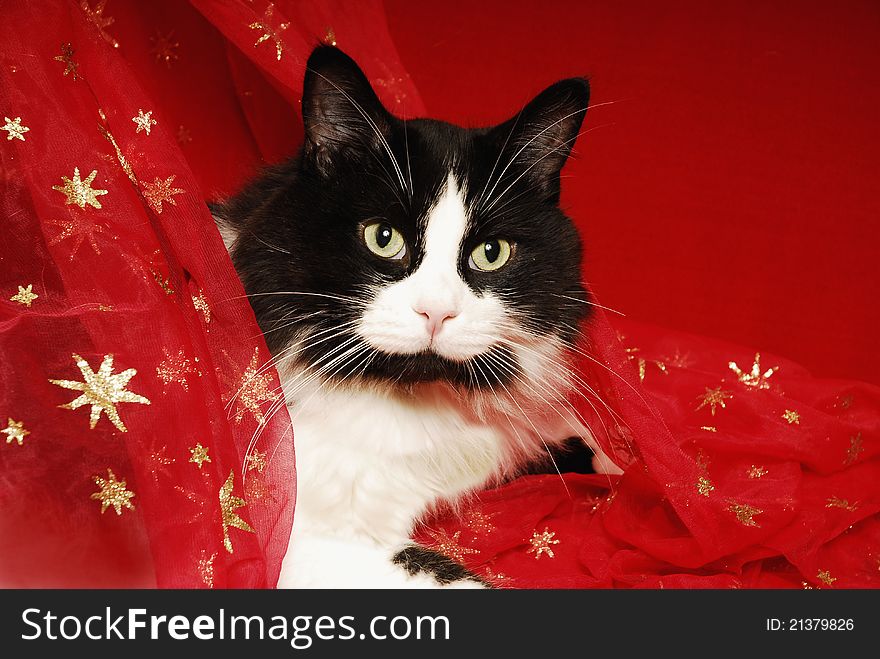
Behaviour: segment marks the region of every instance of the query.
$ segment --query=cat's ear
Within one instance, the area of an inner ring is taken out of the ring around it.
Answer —
[[[555,203],[559,197],[559,174],[571,152],[586,113],[590,95],[589,82],[583,78],[570,78],[558,82],[544,90],[528,103],[518,115],[493,129],[492,133],[496,142],[502,150],[502,159],[514,159],[515,177],[520,176]]]
[[[307,161],[314,164],[318,171],[325,176],[344,160],[363,157],[390,137],[392,118],[379,100],[365,75],[354,61],[339,49],[329,46],[320,46],[313,51],[307,63],[302,102],[302,111],[305,134],[304,150]]]

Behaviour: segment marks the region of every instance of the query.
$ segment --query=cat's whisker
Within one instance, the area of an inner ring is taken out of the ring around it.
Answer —
[[[625,313],[607,306],[605,306],[588,299],[586,300],[576,298],[560,294],[551,293],[554,297],[558,297],[582,304],[584,304],[605,310],[623,317],[627,317]]]

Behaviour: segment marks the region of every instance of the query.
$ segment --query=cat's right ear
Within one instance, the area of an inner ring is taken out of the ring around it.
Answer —
[[[307,63],[302,102],[302,110],[305,133],[304,151],[307,162],[313,164],[319,173],[326,176],[337,166],[347,161],[366,157],[390,136],[392,118],[379,100],[365,75],[354,61],[339,49],[329,46],[320,46],[313,51]]]

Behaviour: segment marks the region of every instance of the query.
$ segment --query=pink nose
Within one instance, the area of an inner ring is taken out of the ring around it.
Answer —
[[[441,327],[445,321],[458,316],[458,311],[444,306],[434,307],[425,305],[423,306],[414,306],[413,310],[417,313],[425,318],[427,329],[432,339],[440,331]]]

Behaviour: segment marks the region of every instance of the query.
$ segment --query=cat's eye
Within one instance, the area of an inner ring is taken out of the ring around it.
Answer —
[[[480,243],[472,250],[467,264],[473,269],[484,272],[490,272],[495,271],[503,267],[510,259],[512,252],[511,244],[507,240],[501,239],[490,239]]]
[[[406,253],[406,243],[401,233],[389,224],[384,222],[375,222],[366,225],[364,229],[363,239],[368,248],[375,254],[383,258],[390,259],[402,259]]]

